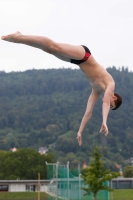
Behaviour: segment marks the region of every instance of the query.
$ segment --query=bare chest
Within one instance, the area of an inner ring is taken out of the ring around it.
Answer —
[[[91,86],[94,90],[99,92],[100,93],[104,92],[106,88],[105,84],[99,81],[89,81]]]

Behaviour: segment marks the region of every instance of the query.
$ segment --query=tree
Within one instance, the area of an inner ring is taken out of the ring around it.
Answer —
[[[38,171],[40,174],[42,179],[46,179],[47,177],[47,175],[46,162],[51,163],[55,162],[54,161],[54,157],[53,154],[49,153],[48,153],[41,155],[40,154],[40,153],[33,149],[29,148],[28,148],[19,149],[19,150],[15,152],[8,152],[0,151],[0,178],[4,180],[16,179],[18,178],[22,180],[30,180],[28,179],[34,180],[38,178]]]
[[[102,190],[106,190],[110,191],[112,190],[109,186],[105,186],[104,184],[106,181],[110,181],[110,180],[119,176],[119,173],[115,172],[111,172],[111,171],[106,169],[104,166],[103,162],[101,160],[102,156],[103,155],[99,153],[99,150],[97,146],[94,151],[95,152],[90,155],[93,157],[93,161],[90,163],[90,167],[83,169],[84,170],[80,173],[82,174],[81,176],[85,182],[86,185],[88,185],[88,188],[81,188],[86,191],[85,195],[90,194],[88,193],[92,192],[95,200],[98,198],[96,198],[98,191]]]
[[[99,145],[100,151],[103,155],[104,160],[109,161],[110,165],[106,162],[106,167],[113,171],[116,161],[123,167],[126,166],[124,162],[133,154],[133,93],[131,89],[133,86],[133,72],[128,72],[127,68],[117,68],[114,66],[107,69],[107,71],[114,77],[116,84],[116,91],[122,96],[123,100],[122,107],[116,112],[110,112],[108,120],[109,135],[106,138],[99,135],[98,131],[101,125],[102,114],[101,110],[102,96],[98,100],[94,108],[92,117],[84,130],[83,141],[84,145],[79,148],[76,138],[77,132],[84,113],[88,97],[91,92],[91,87],[86,78],[83,74],[80,69],[69,69],[61,68],[63,69],[29,70],[22,72],[0,73],[0,149],[9,151],[9,149],[14,147],[19,148],[32,148],[37,149],[41,146],[45,146],[50,147],[54,144],[52,151],[56,152],[56,161],[62,163],[66,163],[70,152],[73,152],[77,158],[70,163],[73,168],[77,162],[83,163],[84,161],[88,162],[88,153],[94,149],[96,145]],[[84,153],[84,156],[79,156],[78,152]]]
[[[124,177],[131,177],[129,178],[133,177],[133,166],[128,166],[124,168],[124,172],[123,173]]]

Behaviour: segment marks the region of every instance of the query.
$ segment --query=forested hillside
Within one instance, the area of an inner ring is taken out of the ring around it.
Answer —
[[[0,149],[5,150],[10,150],[10,148],[15,147],[19,148],[30,147],[37,149],[41,146],[45,146],[48,147],[50,152],[54,153],[56,159],[62,163],[69,161],[73,166],[80,162],[82,165],[84,161],[89,162],[89,152],[93,150],[96,145],[98,145],[104,157],[105,163],[108,167],[113,168],[115,163],[124,165],[125,160],[133,156],[133,73],[128,71],[128,69],[123,67],[119,70],[114,67],[106,69],[113,75],[116,82],[116,92],[120,94],[123,98],[123,104],[117,111],[110,111],[108,121],[109,135],[106,137],[99,132],[102,120],[102,96],[97,102],[93,112],[93,115],[83,134],[83,144],[80,148],[77,143],[76,135],[85,110],[88,98],[91,91],[91,88],[87,79],[80,70],[64,69],[34,70],[30,70],[23,72],[12,72],[10,73],[0,72]]]

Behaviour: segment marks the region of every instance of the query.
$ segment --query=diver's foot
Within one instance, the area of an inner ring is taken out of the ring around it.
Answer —
[[[2,36],[1,39],[6,41],[11,42],[18,43],[19,42],[19,38],[22,34],[21,33],[17,31],[18,32],[13,33],[15,34],[11,34],[4,36]]]

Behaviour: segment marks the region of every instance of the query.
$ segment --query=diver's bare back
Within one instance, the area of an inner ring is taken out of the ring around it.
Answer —
[[[94,89],[101,93],[101,92],[105,91],[110,84],[110,83],[114,83],[114,80],[110,74],[96,61],[92,55],[91,55],[87,61],[79,65],[80,69],[81,69],[88,79],[93,89]]]

